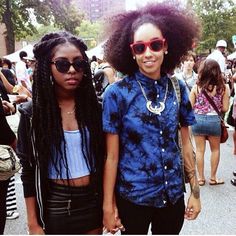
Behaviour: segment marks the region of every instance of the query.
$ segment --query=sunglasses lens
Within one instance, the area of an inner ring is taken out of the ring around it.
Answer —
[[[79,72],[82,70],[80,69],[85,69],[87,65],[86,61],[84,60],[79,59],[75,59],[73,63],[73,65],[76,71]]]
[[[156,52],[160,51],[163,47],[163,41],[159,40],[156,40],[152,42],[151,41],[150,46],[151,50],[155,51]]]
[[[55,65],[58,71],[62,73],[64,73],[68,72],[68,71],[70,67],[70,62],[66,60],[59,60],[55,62]]]
[[[133,50],[135,54],[142,54],[145,50],[145,44],[141,43],[138,43],[133,45]]]

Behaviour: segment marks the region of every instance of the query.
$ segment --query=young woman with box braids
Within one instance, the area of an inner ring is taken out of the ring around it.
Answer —
[[[33,76],[33,101],[24,104],[19,108],[21,116],[18,134],[19,139],[18,148],[18,153],[23,166],[22,177],[27,210],[29,234],[98,234],[102,233],[101,191],[102,187],[102,170],[104,153],[101,117],[101,111],[93,88],[90,68],[86,54],[87,47],[80,39],[66,32],[46,34],[34,47],[34,53],[36,60],[35,70]]]

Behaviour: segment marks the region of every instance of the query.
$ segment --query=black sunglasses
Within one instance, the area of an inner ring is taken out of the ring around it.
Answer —
[[[50,62],[53,64],[55,64],[56,68],[59,71],[57,72],[63,73],[67,73],[72,65],[73,67],[77,72],[81,72],[81,70],[86,68],[88,64],[85,60],[77,58],[77,59],[74,60],[73,63],[70,62],[66,59],[60,59],[53,61]]]
[[[165,39],[153,39],[155,40],[151,40],[147,42],[139,42],[131,44],[130,45],[131,48],[134,54],[143,54],[146,50],[148,46],[152,51],[157,52],[161,51],[163,49],[165,41]]]

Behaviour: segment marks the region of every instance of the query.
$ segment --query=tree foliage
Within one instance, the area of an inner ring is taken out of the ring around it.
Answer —
[[[94,47],[95,47],[97,43],[98,43],[102,40],[101,37],[102,27],[102,22],[95,22],[93,23],[88,20],[83,20],[80,26],[76,28],[76,34],[84,40],[89,48]]]
[[[228,50],[231,51],[233,50],[232,35],[236,34],[236,6],[233,0],[188,0],[188,4],[192,5],[193,9],[201,19],[203,28],[202,33],[202,38],[200,43],[198,46],[197,51],[202,53],[203,52],[208,52],[215,47],[217,40],[223,39],[227,41],[228,45]]]
[[[14,52],[15,48],[15,39],[24,39],[28,35],[32,35],[37,32],[36,23],[47,25],[53,24],[57,27],[68,31],[75,34],[75,29],[79,26],[83,16],[76,8],[73,0],[0,0],[0,22],[6,24],[6,31],[5,33],[8,53]]]

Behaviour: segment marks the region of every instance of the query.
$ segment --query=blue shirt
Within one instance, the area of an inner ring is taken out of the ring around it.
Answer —
[[[189,100],[187,91],[183,81],[179,81],[181,93],[181,103],[179,109],[177,98],[170,79],[166,76],[162,77],[157,81],[151,79],[145,76],[141,72],[137,72],[134,77],[126,77],[122,80],[110,85],[105,92],[103,104],[103,126],[104,132],[118,134],[120,139],[118,171],[117,178],[116,191],[124,198],[136,204],[157,207],[165,207],[167,200],[174,204],[184,193],[180,152],[177,139],[178,123],[178,110],[179,112],[179,121],[182,126],[189,126],[195,123],[195,117]],[[161,115],[157,115],[150,112],[146,107],[146,100],[137,81],[139,81],[144,89],[148,99],[153,101],[153,105],[157,105],[157,102],[163,101],[168,83],[168,89],[167,98],[165,102],[165,108]]]

